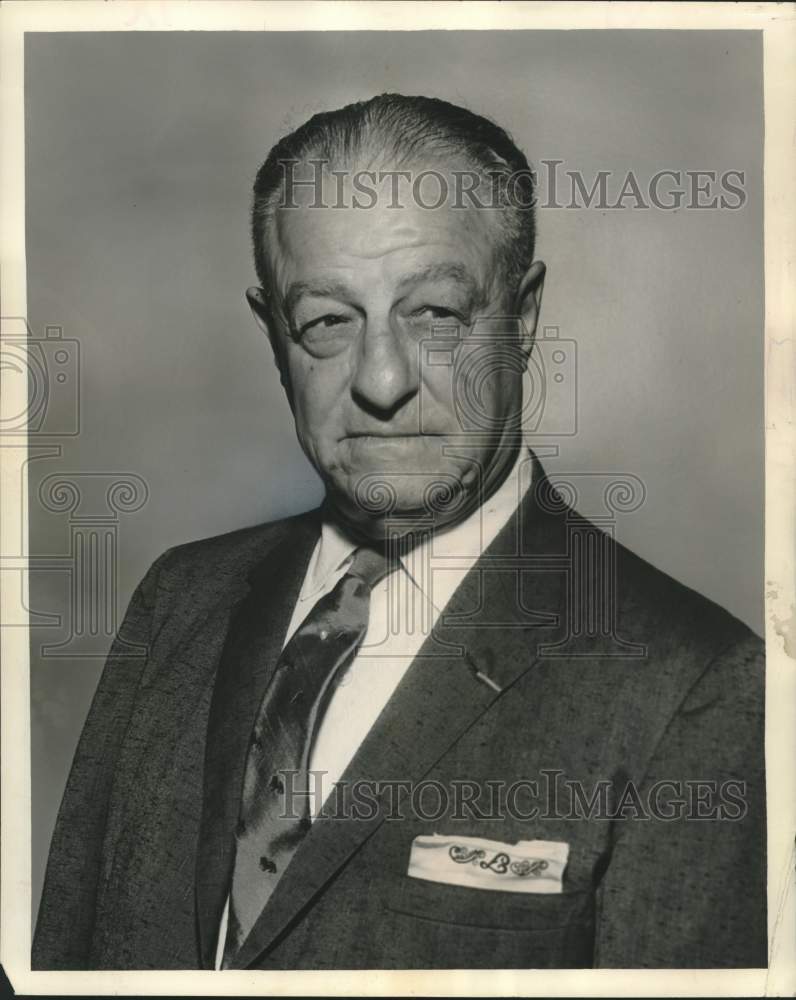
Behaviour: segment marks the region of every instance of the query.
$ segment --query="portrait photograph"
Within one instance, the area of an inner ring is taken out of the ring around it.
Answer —
[[[792,6],[739,4],[89,4],[8,3],[4,16],[3,412],[3,969],[23,992],[283,994],[610,995],[788,995],[793,989],[794,674],[793,547],[792,149],[787,138],[794,107]]]

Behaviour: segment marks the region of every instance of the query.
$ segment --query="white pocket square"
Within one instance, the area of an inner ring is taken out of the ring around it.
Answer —
[[[434,834],[429,836],[417,836],[412,843],[407,874],[412,877],[437,882],[486,890],[528,893],[561,893],[563,875],[569,852],[569,845],[564,842],[538,840],[522,841],[512,844],[478,838]]]

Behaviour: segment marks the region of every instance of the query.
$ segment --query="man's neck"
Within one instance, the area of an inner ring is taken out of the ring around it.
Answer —
[[[335,531],[349,540],[352,546],[392,544],[398,556],[433,538],[435,543],[458,533],[458,529],[479,517],[479,513],[496,505],[501,509],[515,509],[530,482],[530,475],[523,470],[531,468],[530,453],[524,444],[512,450],[510,459],[500,464],[500,472],[489,479],[488,488],[482,482],[468,502],[458,509],[456,517],[446,518],[427,516],[401,520],[400,516],[392,515],[378,522],[378,528],[354,522],[341,514],[338,508],[327,498],[322,509],[324,523],[334,527]]]
[[[443,510],[428,509],[405,515],[390,513],[381,518],[362,516],[353,518],[346,509],[346,504],[337,502],[328,492],[322,508],[324,520],[332,522],[358,545],[394,543],[403,548],[412,546],[422,540],[448,532],[472,517],[501,490],[510,477],[516,476],[517,471],[528,456],[528,448],[523,444],[505,448],[501,453],[503,460],[495,463],[489,473],[479,481],[477,488],[448,514]]]

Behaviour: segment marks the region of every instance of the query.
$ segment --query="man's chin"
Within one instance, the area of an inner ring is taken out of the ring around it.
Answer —
[[[437,528],[466,516],[468,506],[478,492],[480,480],[477,457],[444,455],[445,445],[451,442],[444,436],[415,436],[388,438],[362,437],[343,439],[338,456],[341,460],[327,481],[328,502],[348,524],[371,537],[383,537],[405,529],[410,532],[414,523],[420,528]]]
[[[329,498],[332,506],[346,523],[360,535],[381,539],[423,530],[435,530],[466,515],[470,491],[466,491],[457,475],[440,473],[407,473],[405,468],[393,475],[383,469],[366,473],[343,491],[330,491]]]

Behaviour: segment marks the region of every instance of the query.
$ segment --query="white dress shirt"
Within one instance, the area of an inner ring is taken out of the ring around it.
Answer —
[[[494,494],[466,519],[448,529],[440,530],[401,558],[399,566],[371,591],[368,630],[354,659],[337,684],[316,735],[310,757],[309,770],[317,773],[309,802],[311,815],[314,819],[398,685],[460,583],[514,513],[530,485],[532,464],[528,450],[522,448],[508,477]],[[358,543],[346,535],[335,523],[325,521],[310,561],[284,641],[285,645],[322,596],[331,591],[348,568]],[[228,915],[228,900],[220,924],[215,968],[220,968]]]

